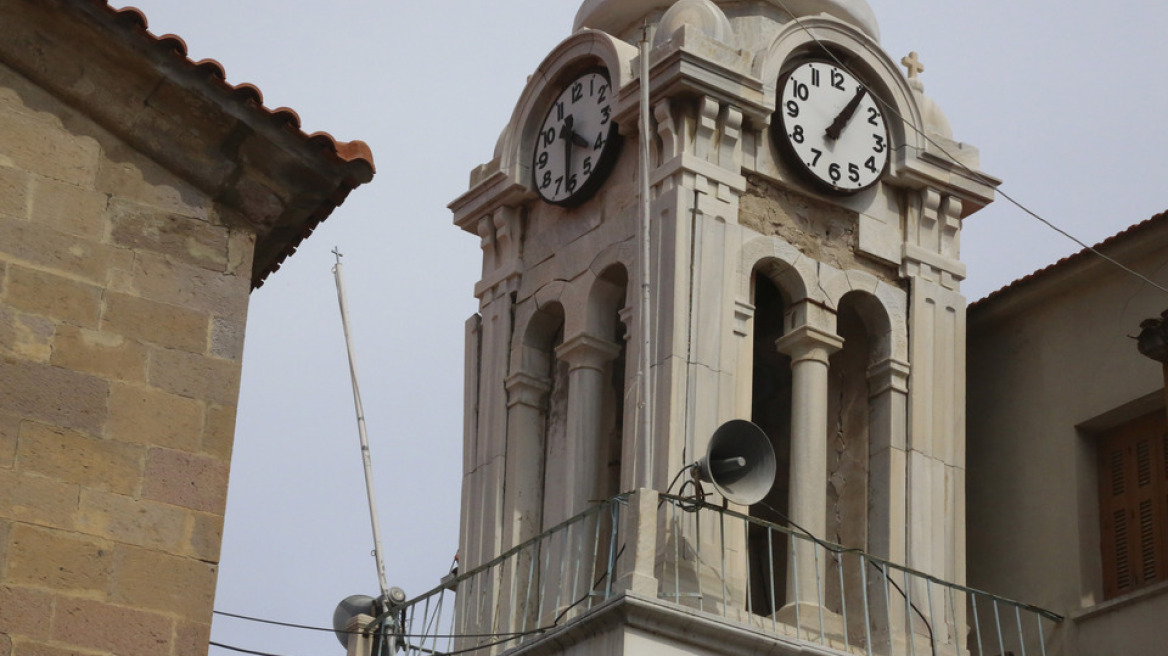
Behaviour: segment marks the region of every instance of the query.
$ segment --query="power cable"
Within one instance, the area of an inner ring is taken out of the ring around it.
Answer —
[[[209,645],[235,652],[254,655],[255,656],[281,656],[281,655],[268,652],[255,651],[220,643],[210,640]]]
[[[847,553],[858,553],[867,555],[863,550],[856,548],[847,548],[827,542],[819,538],[797,524],[776,508],[764,502],[760,502],[761,505],[773,512],[786,522],[789,526],[801,532],[815,543],[827,550],[840,555]],[[877,569],[885,579],[889,583],[898,591],[925,625],[929,633],[932,656],[936,656],[935,638],[931,624],[914,602],[908,596],[904,590],[892,579],[887,570],[887,566],[881,566],[871,559],[867,559],[868,563]]]
[[[1168,295],[1168,288],[1135,271],[1057,226],[1017,200],[999,187],[995,187],[996,192],[1021,211],[1072,241],[1087,251],[1115,266],[1126,273]],[[993,186],[993,182],[983,174],[974,170],[959,160],[942,145],[916,126],[913,122],[905,119],[894,106],[876,94],[870,94],[884,109],[933,146],[952,162],[981,183]],[[804,24],[796,14],[790,11],[782,0],[776,0],[777,4],[792,17],[797,26],[811,38],[814,42],[834,63],[857,79],[861,79],[845,64]]]

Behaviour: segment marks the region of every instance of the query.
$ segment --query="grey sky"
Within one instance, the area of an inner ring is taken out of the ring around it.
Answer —
[[[335,603],[353,593],[376,594],[377,586],[340,320],[330,268],[334,245],[342,251],[391,579],[413,596],[435,585],[456,551],[461,460],[463,323],[477,308],[471,291],[479,270],[478,239],[453,227],[445,205],[465,190],[471,167],[488,160],[528,76],[552,47],[569,34],[578,3],[562,0],[440,1],[392,4],[386,0],[136,0],[155,34],[176,33],[187,41],[192,59],[213,58],[223,63],[230,83],[251,82],[263,91],[267,107],[292,106],[308,131],[325,130],[342,140],[361,139],[371,144],[379,170],[373,183],[357,191],[251,299],[238,426],[216,609],[284,621],[328,627]],[[1006,180],[1002,189],[1090,244],[1168,208],[1168,128],[1162,115],[1168,100],[1168,9],[1161,0],[1126,0],[1120,3],[983,1],[870,0],[882,29],[882,45],[897,59],[913,50],[920,52],[926,93],[946,112],[957,138],[981,149],[983,171]],[[962,254],[970,269],[964,291],[971,301],[1080,248],[1000,200],[965,223]],[[218,617],[213,628],[214,641],[289,656],[342,653],[332,634],[271,626]]]

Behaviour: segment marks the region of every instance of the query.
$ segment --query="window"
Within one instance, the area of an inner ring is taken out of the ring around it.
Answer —
[[[1101,539],[1104,593],[1105,598],[1112,598],[1153,583],[1168,580],[1168,422],[1162,410],[1129,422],[1104,433],[1099,442],[1099,472]]]

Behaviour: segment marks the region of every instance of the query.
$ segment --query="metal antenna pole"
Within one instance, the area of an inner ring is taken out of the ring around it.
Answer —
[[[347,302],[342,274],[341,253],[335,247],[332,252],[336,257],[336,262],[332,270],[336,281],[342,323],[346,344],[362,455],[374,546],[374,554],[383,604],[389,600],[389,588],[386,575],[372,476],[371,457],[359,387],[353,346],[349,326]]]

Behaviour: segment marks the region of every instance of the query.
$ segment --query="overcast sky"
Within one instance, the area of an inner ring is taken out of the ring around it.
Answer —
[[[327,628],[336,603],[352,593],[377,594],[367,507],[330,251],[342,251],[390,578],[412,596],[430,589],[447,570],[457,545],[462,419],[463,326],[477,308],[471,291],[479,273],[478,239],[453,227],[446,204],[466,189],[470,168],[488,160],[526,80],[548,51],[569,34],[578,5],[574,0],[438,0],[410,3],[381,0],[136,0],[155,34],[174,33],[186,39],[192,59],[213,58],[224,64],[229,82],[257,84],[269,108],[292,106],[308,131],[326,130],[341,140],[362,139],[373,148],[379,175],[357,191],[252,298],[218,593],[217,610]],[[1094,2],[871,0],[882,30],[882,45],[897,60],[911,50],[920,52],[926,93],[947,113],[956,138],[980,148],[982,170],[1004,180],[1003,190],[1090,244],[1168,208],[1168,39],[1168,6],[1161,0]],[[971,301],[1080,248],[1001,200],[965,221],[962,240],[969,276],[963,289]],[[287,656],[342,654],[332,634],[216,617],[214,641]]]

